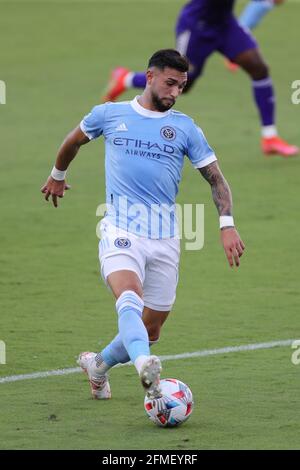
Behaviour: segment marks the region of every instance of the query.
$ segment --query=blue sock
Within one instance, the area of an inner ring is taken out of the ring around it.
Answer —
[[[123,292],[116,303],[116,307],[119,317],[119,331],[122,342],[132,362],[134,363],[137,357],[143,355],[148,356],[150,355],[149,340],[148,333],[142,320],[142,316],[144,304],[142,299],[133,291],[128,290]]]
[[[119,333],[111,342],[111,343],[102,350],[100,354],[105,362],[107,364],[112,367],[119,363],[125,363],[131,360],[126,349],[122,341]]]
[[[251,0],[247,5],[239,18],[239,22],[243,27],[247,27],[249,29],[254,29],[260,22],[267,12],[268,12],[272,9],[274,5],[272,0]]]
[[[95,358],[97,363],[97,357],[111,367],[112,367],[120,363],[123,364],[129,362],[130,358],[127,351],[122,342],[120,334],[118,334],[111,342],[111,343],[104,348]],[[159,340],[154,341],[149,341],[150,348],[152,344],[156,344]]]

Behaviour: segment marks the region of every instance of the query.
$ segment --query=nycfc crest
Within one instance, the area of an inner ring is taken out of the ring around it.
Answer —
[[[172,127],[166,126],[162,128],[160,132],[162,137],[166,140],[171,141],[173,141],[176,137],[176,131]]]
[[[129,248],[131,245],[131,243],[129,239],[127,238],[117,238],[114,243],[114,245],[118,248]]]

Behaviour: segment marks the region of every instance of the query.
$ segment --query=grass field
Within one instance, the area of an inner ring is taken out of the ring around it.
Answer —
[[[0,172],[1,220],[0,243],[0,339],[6,342],[8,364],[0,366],[0,377],[76,366],[75,358],[80,351],[101,349],[116,332],[116,315],[112,298],[100,279],[97,259],[96,208],[104,199],[104,145],[99,141],[84,148],[68,172],[71,189],[57,210],[44,201],[39,190],[53,165],[57,149],[65,135],[98,100],[110,69],[119,63],[140,71],[154,50],[174,45],[173,28],[176,15],[183,1],[21,1],[1,2],[0,28],[1,56],[0,78],[7,85],[7,105],[0,105]],[[186,164],[178,202],[205,203],[205,247],[199,252],[183,251],[176,305],[154,350],[160,356],[245,344],[299,338],[300,293],[299,288],[300,261],[299,184],[300,159],[264,158],[259,150],[259,125],[248,78],[240,72],[233,76],[225,70],[220,56],[215,55],[208,63],[203,77],[192,92],[178,101],[176,107],[196,119],[219,157],[220,164],[233,190],[236,223],[247,248],[239,270],[229,270],[219,240],[218,219],[208,186],[190,166]],[[300,367],[291,363],[292,348],[288,347],[249,351],[164,362],[164,376],[176,377],[188,383],[193,391],[196,405],[193,416],[181,429],[158,429],[147,420],[143,408],[143,394],[132,367],[124,367],[111,372],[113,399],[104,403],[90,400],[87,380],[80,374],[0,384],[0,449],[299,449],[299,379]],[[270,14],[256,32],[276,85],[279,129],[284,138],[299,145],[300,106],[291,104],[291,83],[299,78],[298,55],[298,22],[300,4],[291,1]],[[134,96],[134,91],[126,94],[125,99]]]

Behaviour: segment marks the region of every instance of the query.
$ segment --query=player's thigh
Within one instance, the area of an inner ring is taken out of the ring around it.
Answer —
[[[168,312],[171,310],[176,298],[176,291],[178,280],[178,275],[180,251],[180,244],[179,240],[173,239],[168,240],[148,240],[149,253],[151,253],[148,257],[145,272],[145,278],[143,286],[144,300],[145,307],[161,312]]]
[[[160,333],[161,328],[166,320],[170,312],[168,311],[160,311],[154,310],[148,307],[144,307],[143,314],[143,321],[147,329],[150,341],[156,341],[159,339]]]
[[[228,58],[231,61],[236,62],[237,58],[244,53],[250,50],[254,50],[258,49],[258,45],[256,40],[252,35],[250,31],[242,27],[234,17],[232,16],[223,32],[222,37],[218,51]]]

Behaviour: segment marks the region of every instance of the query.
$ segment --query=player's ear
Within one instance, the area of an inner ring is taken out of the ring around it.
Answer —
[[[146,77],[148,85],[149,84],[151,84],[154,74],[153,70],[149,69],[148,69],[146,73]]]

